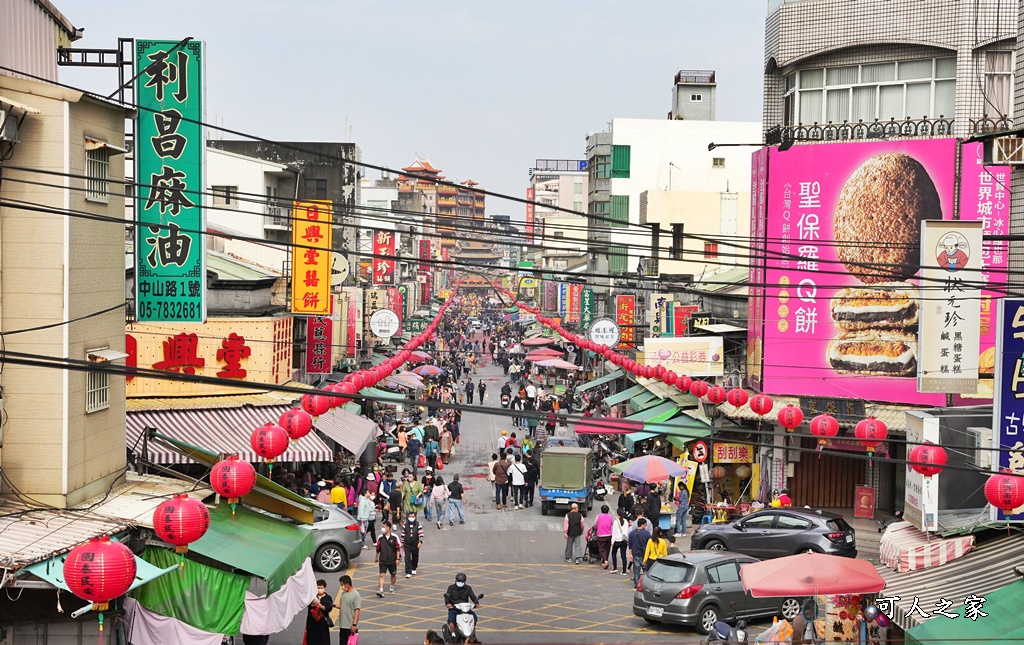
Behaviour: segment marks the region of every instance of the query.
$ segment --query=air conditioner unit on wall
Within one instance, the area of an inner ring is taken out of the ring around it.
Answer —
[[[984,144],[985,158],[994,164],[1024,165],[1024,137],[1012,136],[1007,136],[1003,137],[998,137]]]
[[[982,470],[987,470],[991,469],[991,464],[992,430],[984,427],[969,427],[965,429],[968,437],[965,464]]]
[[[4,110],[0,110],[0,141],[5,141],[15,143],[19,143],[19,119],[13,115],[10,111]]]

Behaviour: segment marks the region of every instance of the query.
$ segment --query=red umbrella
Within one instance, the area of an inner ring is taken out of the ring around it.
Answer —
[[[549,338],[537,337],[523,340],[521,344],[528,347],[550,345],[555,344],[556,340]]]
[[[803,553],[795,555],[743,565],[741,572],[741,577],[744,588],[750,591],[753,597],[771,597],[864,594],[880,592],[886,583],[869,561],[817,553]]]
[[[445,373],[443,369],[433,365],[422,365],[410,371],[413,373],[421,376],[425,376],[429,377],[438,376]]]
[[[565,353],[564,351],[553,347],[544,347],[542,348],[531,351],[529,355],[533,355],[537,356],[544,355],[554,357],[562,357]]]
[[[578,371],[580,367],[570,362],[558,359],[548,359],[548,360],[537,361],[537,365],[541,367]]]
[[[575,432],[579,434],[628,434],[643,430],[643,424],[640,422],[618,418],[601,417],[603,418],[588,418],[576,422],[575,427]]]
[[[425,352],[421,351],[413,351],[409,356],[409,362],[414,363],[424,363],[432,361],[433,357],[429,354]]]

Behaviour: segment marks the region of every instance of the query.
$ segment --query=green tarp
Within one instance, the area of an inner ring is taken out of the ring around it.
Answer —
[[[905,645],[941,645],[945,643],[952,645],[984,645],[995,642],[1024,642],[1024,581],[1018,581],[996,591],[985,594],[981,609],[987,616],[978,616],[976,621],[966,618],[964,604],[956,603],[947,610],[956,615],[957,619],[936,616],[919,626],[912,628],[905,633]],[[1006,563],[1009,568],[1013,563]]]
[[[64,553],[48,560],[32,564],[20,570],[18,575],[31,574],[44,580],[61,590],[70,591],[64,578],[63,569],[68,553]],[[129,589],[131,591],[178,568],[177,562],[164,568],[155,567],[136,555],[137,572],[134,581]],[[124,541],[113,538],[114,541]]]
[[[610,382],[624,375],[622,370],[617,370],[606,375],[583,384],[575,389],[578,392],[582,392],[590,389]]]
[[[360,395],[374,398],[379,400],[398,401],[405,401],[406,397],[401,394],[380,389],[373,387],[370,387],[361,389]]]
[[[645,388],[639,385],[634,385],[634,386],[605,398],[603,401],[609,405],[615,405],[624,402],[645,391]]]
[[[639,412],[644,410],[663,401],[663,400],[656,396],[656,395],[645,390],[645,391],[630,400],[629,405],[634,411]]]
[[[711,436],[713,428],[702,422],[687,415],[681,415],[677,417],[665,419],[652,419],[644,424],[644,431],[649,431],[670,436],[684,437],[688,440],[703,438]]]
[[[193,561],[189,560],[179,574],[166,575],[151,581],[134,591],[132,595],[142,606],[161,615],[175,618],[198,629],[213,633],[235,635],[239,634],[244,608],[245,594],[250,585],[250,577],[227,572]],[[179,563],[179,557],[169,550],[150,546],[145,549],[142,558],[157,568],[173,567]]]
[[[636,432],[625,435],[625,439],[624,443],[626,451],[633,454],[635,443],[658,436],[658,433],[641,431],[642,432]]]
[[[278,590],[302,565],[304,560],[312,555],[316,539],[311,531],[239,506],[233,519],[230,505],[223,503],[219,508],[211,510],[211,526],[201,539],[190,545],[190,549],[201,555],[264,579],[268,582],[268,595]]]
[[[646,409],[638,413],[624,417],[628,420],[655,423],[669,419],[678,412],[679,408],[674,402],[667,401]]]

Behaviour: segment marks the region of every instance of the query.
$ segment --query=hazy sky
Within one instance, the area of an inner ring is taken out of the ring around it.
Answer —
[[[536,158],[584,159],[586,132],[604,129],[613,117],[664,118],[670,104],[673,75],[680,69],[715,69],[718,75],[718,120],[760,120],[765,0],[562,0],[505,2],[460,0],[368,2],[333,0],[269,1],[187,0],[159,3],[134,0],[55,0],[56,5],[85,35],[78,47],[114,48],[118,37],[177,39],[189,36],[206,41],[207,121],[275,140],[355,141],[367,162],[392,167],[407,166],[417,155],[427,158],[453,180],[475,179],[488,189],[524,197],[530,168]],[[107,94],[117,86],[113,72],[62,68],[61,81]],[[488,214],[508,213],[519,219],[523,206],[488,198]]]

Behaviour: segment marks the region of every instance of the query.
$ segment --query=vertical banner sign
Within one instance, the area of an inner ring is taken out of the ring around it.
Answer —
[[[666,327],[666,313],[669,297],[664,294],[652,293],[650,297],[649,328],[650,332],[650,336],[656,338],[665,335]]]
[[[310,374],[320,374],[331,373],[333,368],[333,357],[331,340],[333,335],[333,320],[326,316],[309,316],[307,321],[306,372]]]
[[[190,41],[179,47],[177,41],[135,40],[135,70],[141,70],[135,82],[134,95],[139,108],[136,124],[135,175],[139,184],[136,208],[137,223],[135,249],[136,317],[141,322],[204,322],[206,318],[205,277],[205,223],[201,193],[205,188],[204,165],[206,143],[204,129],[200,124],[204,119],[204,54],[202,41]]]
[[[569,288],[567,283],[561,282],[558,286],[558,312],[561,317],[565,318],[567,312],[569,295],[568,297]]]
[[[447,247],[441,248],[441,258],[447,268],[450,261],[450,251]],[[450,287],[453,280],[453,270],[449,269],[445,271],[446,279],[445,283],[439,286],[446,288]]]
[[[756,391],[761,391],[763,347],[763,332],[765,305],[766,254],[768,161],[769,161],[768,148],[761,148],[753,153],[751,158],[750,217],[750,257],[748,299],[748,335],[746,365],[749,385]],[[675,336],[685,336],[688,326],[686,320],[677,313],[674,322]]]
[[[378,310],[386,307],[387,292],[383,289],[369,289],[364,292],[363,326],[365,338],[369,340],[379,340],[371,331],[370,320],[374,312]]]
[[[556,313],[558,304],[558,284],[550,280],[544,280],[544,300],[543,309],[550,314]]]
[[[372,283],[376,285],[395,285],[395,234],[391,231],[379,229],[373,229],[373,238]]]
[[[616,322],[620,329],[620,340],[617,346],[620,349],[629,349],[633,348],[635,341],[635,328],[633,327],[635,319],[635,314],[636,296],[632,295],[620,295],[616,297]]]
[[[977,286],[982,269],[982,221],[923,221],[922,225],[921,244],[922,263],[920,289],[921,300],[919,329],[918,392],[973,394],[977,393],[980,338],[980,290]]]
[[[348,344],[345,350],[345,354],[352,357],[356,356],[362,339],[362,308],[363,302],[362,289],[358,287],[343,287],[343,291],[348,301],[348,316],[347,320]]]
[[[673,325],[676,337],[686,336],[688,332],[689,324],[687,320],[699,311],[699,305],[682,305],[676,304],[673,308],[673,314],[674,318]]]
[[[296,314],[327,315],[331,313],[332,302],[330,289],[332,234],[332,205],[330,201],[295,201],[293,205],[292,232],[292,282],[291,311]]]
[[[526,206],[525,235],[527,245],[532,245],[534,237],[535,213],[534,201],[535,197],[535,191],[532,187],[526,189],[526,198],[527,202]]]
[[[997,334],[995,358],[995,392],[993,410],[993,448],[998,451],[992,461],[992,471],[1007,470],[1018,475],[1024,475],[1024,298],[1004,298],[997,301]],[[991,506],[991,520],[996,521],[1008,520],[1020,523],[1024,521],[1024,508],[1013,509],[1009,516],[1001,510]]]
[[[419,240],[419,256],[418,273],[421,275],[429,275],[430,271],[429,261],[431,258],[431,242],[429,239]]]
[[[594,293],[592,289],[583,288],[581,291],[580,303],[580,320],[581,326],[584,331],[589,330],[591,324],[593,320],[594,298]]]
[[[567,310],[567,323],[581,323],[581,296],[584,285],[577,283],[573,283],[569,285],[569,304]]]
[[[411,313],[410,309],[411,303],[409,288],[405,283],[397,287],[398,296],[397,294],[398,306],[393,308],[397,315],[398,313],[402,326]]]

